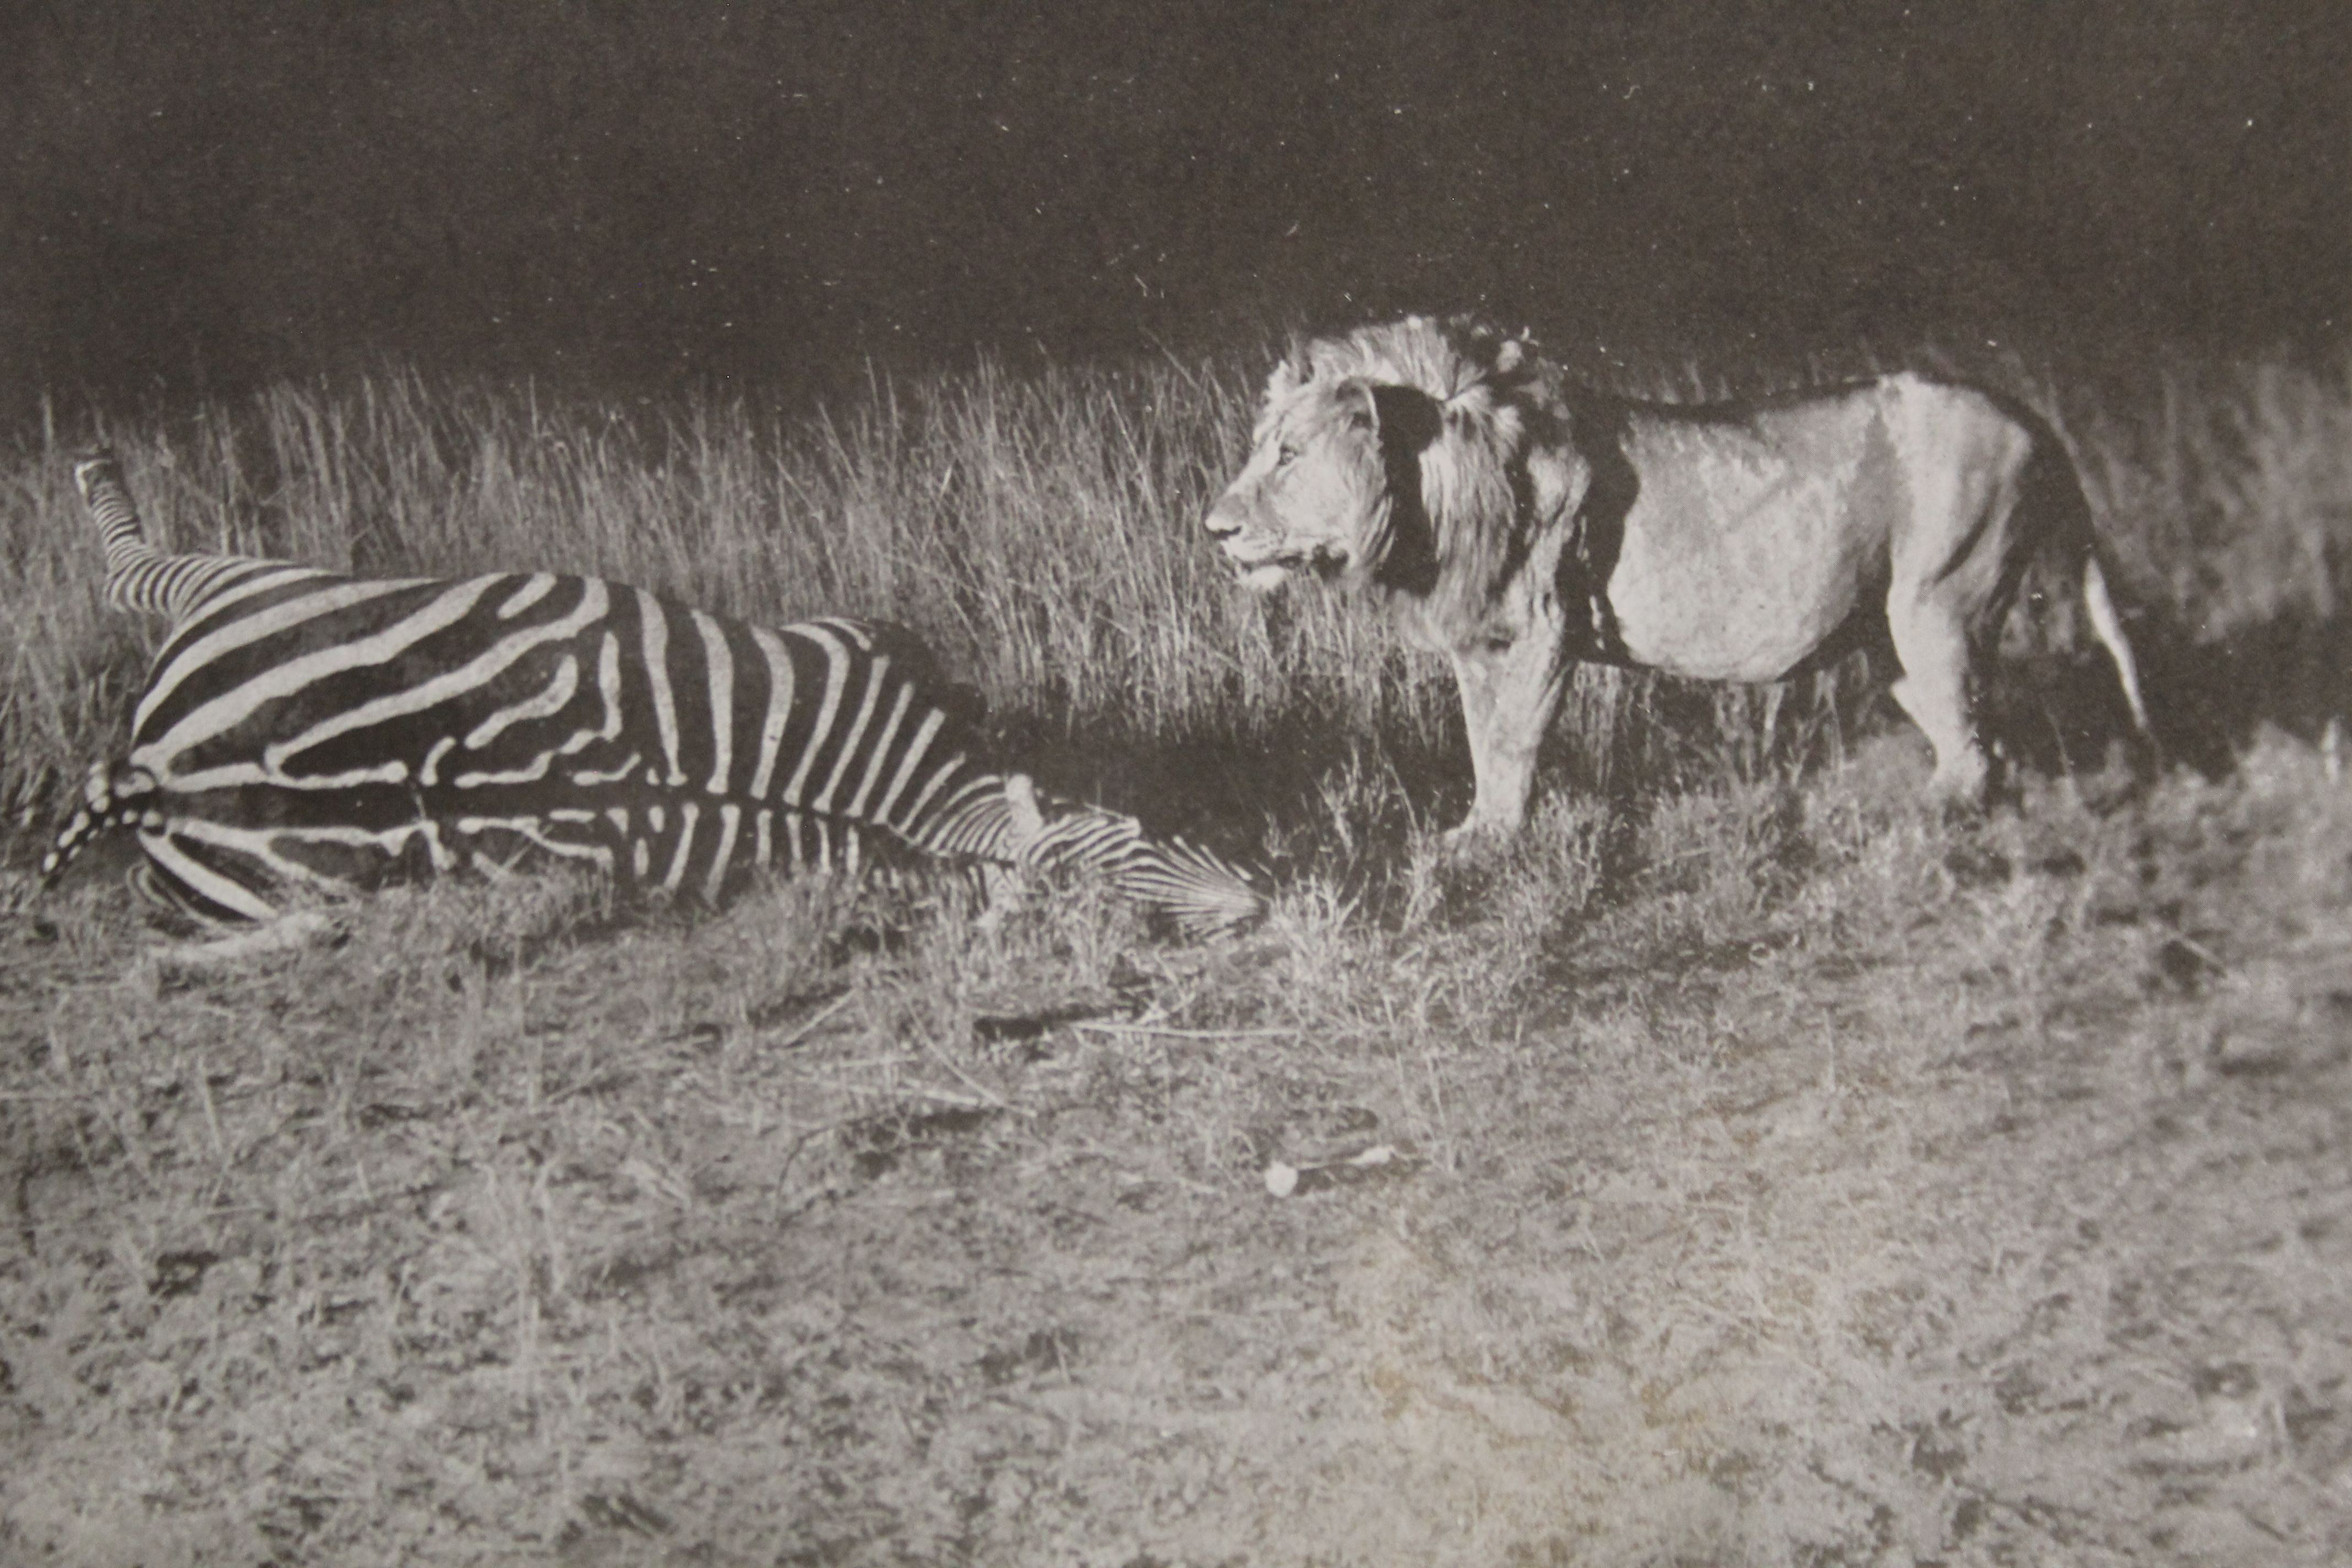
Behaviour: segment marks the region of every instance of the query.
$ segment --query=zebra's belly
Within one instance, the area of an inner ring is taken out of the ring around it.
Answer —
[[[362,891],[449,872],[503,873],[571,863],[610,876],[622,888],[720,900],[760,872],[802,873],[857,868],[877,858],[895,859],[890,837],[860,825],[767,803],[674,796],[630,781],[587,788],[525,789],[513,786],[404,791],[381,785],[314,789],[263,782],[177,795],[166,786],[151,796],[137,834],[143,853],[198,912],[263,920],[306,895]]]

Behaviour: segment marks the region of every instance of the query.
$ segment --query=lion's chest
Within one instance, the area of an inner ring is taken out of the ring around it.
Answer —
[[[1635,662],[1691,678],[1766,681],[1785,674],[1840,628],[1884,571],[1894,502],[1870,458],[1867,430],[1819,432],[1794,443],[1761,432],[1670,426],[1634,434],[1626,446],[1637,479],[1603,594],[1622,649]]]

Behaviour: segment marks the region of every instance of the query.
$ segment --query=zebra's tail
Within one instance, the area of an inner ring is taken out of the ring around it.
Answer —
[[[43,893],[54,888],[72,863],[94,840],[110,829],[134,820],[142,808],[139,797],[152,789],[145,774],[119,763],[102,761],[93,765],[85,782],[81,801],[60,826],[39,866],[37,887]]]

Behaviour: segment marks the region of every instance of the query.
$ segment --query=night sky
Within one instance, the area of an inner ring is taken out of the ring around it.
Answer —
[[[1407,308],[1483,307],[1561,342],[1893,343],[1930,333],[2035,333],[2254,346],[2340,340],[2352,298],[2352,32],[2339,0],[2253,5],[2216,0],[1948,4],[1194,5],[816,4],[765,7],[406,0],[401,4],[15,2],[0,26],[0,408],[13,416],[43,386],[64,397],[169,398],[397,357],[437,369],[570,377],[600,388],[711,383],[792,394],[865,363],[954,363],[980,345],[1069,359],[1255,342],[1282,324],[1329,325]]]

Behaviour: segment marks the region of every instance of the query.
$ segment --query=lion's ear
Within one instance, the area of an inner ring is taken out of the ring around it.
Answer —
[[[1349,376],[1330,384],[1328,390],[1328,405],[1346,427],[1364,433],[1377,432],[1380,421],[1371,384],[1361,376]]]

